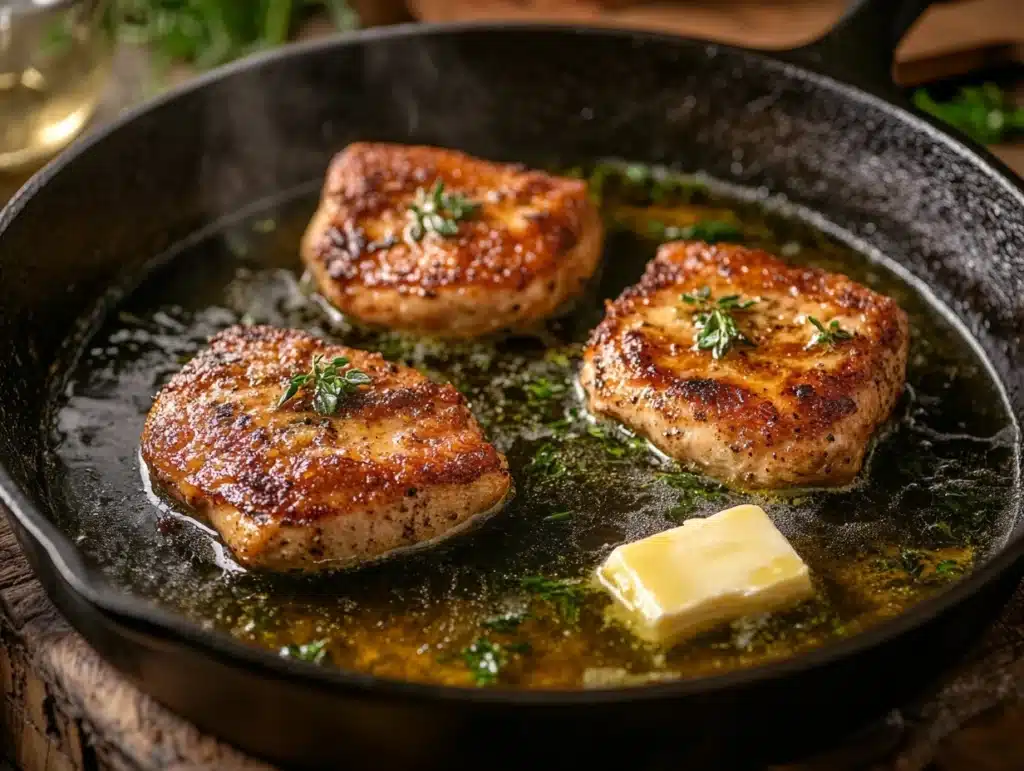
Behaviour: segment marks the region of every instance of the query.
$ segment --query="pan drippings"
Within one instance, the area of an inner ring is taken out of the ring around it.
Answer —
[[[544,688],[617,685],[721,672],[777,659],[850,635],[896,614],[958,579],[1000,542],[1014,488],[1014,427],[997,386],[971,343],[911,285],[832,238],[778,212],[679,179],[652,189],[644,171],[600,167],[598,188],[610,227],[601,277],[570,315],[530,335],[496,342],[441,343],[360,329],[333,312],[300,277],[295,246],[316,202],[305,196],[208,232],[142,281],[86,343],[53,420],[50,490],[80,548],[115,584],[211,627],[284,655],[390,677],[470,685]],[[295,327],[403,362],[462,390],[492,440],[509,458],[518,492],[511,506],[478,531],[419,555],[355,572],[311,578],[251,574],[237,567],[210,530],[146,490],[138,459],[138,436],[156,390],[217,331],[235,322]],[[858,484],[847,490],[774,497],[739,494],[678,468],[617,428],[588,419],[575,381],[581,344],[601,316],[603,302],[637,279],[660,239],[741,240],[774,251],[795,264],[811,264],[845,274],[895,298],[911,317],[912,338],[907,390]],[[604,617],[606,599],[584,580],[613,547],[743,502],[761,505],[812,569],[818,597],[785,614],[746,619],[668,651],[640,642]]]

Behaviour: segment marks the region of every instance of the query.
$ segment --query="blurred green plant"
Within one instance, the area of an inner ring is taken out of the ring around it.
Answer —
[[[326,12],[336,27],[343,30],[359,27],[358,16],[346,0],[115,0],[116,26],[119,39],[127,42],[146,45],[166,64],[183,63],[202,69],[210,68],[258,51],[268,49],[284,43],[304,19],[319,12]]]
[[[953,126],[981,144],[991,144],[1015,138],[1024,135],[1024,107],[1017,107],[999,87],[990,82],[980,86],[963,87],[952,100],[938,102],[924,89],[917,89],[913,95],[914,104],[920,109]]]

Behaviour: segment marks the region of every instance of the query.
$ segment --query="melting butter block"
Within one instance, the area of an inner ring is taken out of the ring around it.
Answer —
[[[638,636],[656,643],[674,643],[732,619],[788,607],[814,595],[808,567],[759,506],[739,505],[706,518],[692,518],[679,527],[616,548],[597,571],[597,579],[617,599],[621,613]]]

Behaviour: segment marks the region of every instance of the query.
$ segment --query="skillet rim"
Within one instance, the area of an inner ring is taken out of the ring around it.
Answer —
[[[108,585],[102,574],[88,566],[73,542],[23,492],[0,462],[0,503],[42,550],[60,581],[124,634],[145,634],[151,641],[185,647],[236,668],[241,666],[266,679],[287,679],[300,686],[320,690],[357,690],[375,698],[394,697],[417,701],[556,707],[657,701],[728,692],[824,668],[916,630],[1004,578],[1024,556],[1024,528],[1015,535],[1011,530],[1002,546],[985,563],[947,589],[916,604],[913,608],[855,635],[778,661],[709,676],[633,686],[593,689],[524,689],[444,685],[381,677],[346,669],[319,667],[247,645],[225,633],[205,630],[185,617]],[[268,63],[328,49],[367,44],[377,40],[493,32],[523,34],[533,33],[612,38],[639,46],[648,41],[703,48],[707,56],[721,52],[755,61],[784,75],[835,91],[847,99],[869,104],[949,148],[979,167],[992,183],[1000,184],[1024,209],[1024,182],[992,153],[956,130],[893,99],[882,84],[876,88],[848,83],[826,63],[812,62],[803,49],[769,52],[654,31],[562,23],[465,21],[434,23],[410,23],[351,31],[258,53],[203,74],[124,111],[106,125],[83,136],[37,171],[0,210],[0,238],[34,194],[76,159],[138,117],[248,69],[256,69]],[[1000,378],[995,378],[1015,429],[1015,481],[1020,485],[1023,440],[1020,423]],[[1015,495],[1016,522],[1021,523],[1022,503],[1020,492]],[[52,602],[61,607],[54,590],[41,580]],[[984,349],[980,350],[988,368],[992,368]],[[951,308],[943,308],[960,322]]]

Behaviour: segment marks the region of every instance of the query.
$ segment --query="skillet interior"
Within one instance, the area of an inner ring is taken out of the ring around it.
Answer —
[[[715,176],[777,192],[816,211],[925,280],[940,299],[952,307],[985,349],[1018,417],[1022,411],[1021,376],[1011,367],[1022,319],[1017,283],[1024,243],[1024,209],[1019,191],[991,174],[978,159],[871,100],[857,99],[826,83],[794,77],[781,66],[744,53],[646,36],[550,31],[530,34],[530,59],[522,60],[525,29],[382,37],[373,48],[310,46],[303,56],[270,57],[259,69],[242,68],[143,115],[62,162],[66,168],[33,197],[23,198],[7,214],[20,210],[2,238],[3,302],[4,370],[13,374],[0,383],[3,421],[0,443],[6,466],[23,492],[45,509],[51,491],[42,483],[44,405],[38,398],[68,367],[66,340],[99,294],[131,265],[213,217],[320,176],[331,151],[349,141],[366,137],[453,145],[489,157],[529,160],[558,156],[569,161],[612,155],[703,168]],[[605,83],[631,83],[628,100]],[[378,98],[393,88],[395,99]]]
[[[720,673],[777,660],[857,634],[951,585],[1002,543],[1012,516],[1016,432],[1003,399],[982,361],[936,308],[887,269],[805,225],[690,182],[648,209],[646,187],[614,172],[600,186],[609,233],[600,277],[569,314],[548,322],[539,335],[455,344],[368,330],[340,317],[301,277],[295,247],[316,205],[315,191],[191,238],[114,308],[99,310],[102,327],[86,340],[52,418],[48,470],[59,525],[117,587],[274,653],[304,644],[324,653],[322,664],[392,678],[465,685],[476,682],[463,651],[472,644],[522,647],[495,678],[484,672],[481,684],[535,688],[606,687]],[[297,328],[402,362],[464,391],[490,439],[508,456],[517,493],[500,515],[470,534],[404,558],[332,576],[263,575],[240,568],[210,530],[143,483],[138,441],[155,392],[217,331],[239,322]],[[603,302],[637,280],[656,247],[643,213],[652,218],[716,216],[743,229],[731,237],[788,256],[791,262],[838,270],[895,298],[911,318],[911,350],[906,389],[863,473],[851,490],[775,495],[728,491],[711,480],[686,473],[610,422],[591,422],[575,383],[581,347],[603,315]],[[744,619],[671,649],[643,644],[618,625],[605,623],[606,594],[579,590],[559,604],[522,588],[524,578],[583,580],[618,545],[743,502],[761,503],[816,576],[818,598],[786,613]],[[601,163],[602,175],[618,167]]]

